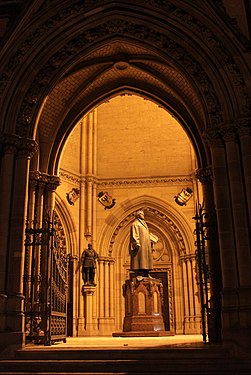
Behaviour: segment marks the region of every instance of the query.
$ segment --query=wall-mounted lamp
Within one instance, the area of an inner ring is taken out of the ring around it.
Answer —
[[[188,201],[192,196],[192,189],[188,188],[184,189],[182,189],[182,190],[178,195],[174,197],[177,204],[181,206],[186,205]]]

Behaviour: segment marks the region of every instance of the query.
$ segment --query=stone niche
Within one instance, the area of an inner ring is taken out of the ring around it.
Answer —
[[[123,293],[125,300],[125,314],[123,328],[123,336],[164,336],[168,334],[165,330],[162,312],[163,290],[163,285],[161,280],[149,277],[138,276],[136,277],[132,277],[126,281],[123,287]]]

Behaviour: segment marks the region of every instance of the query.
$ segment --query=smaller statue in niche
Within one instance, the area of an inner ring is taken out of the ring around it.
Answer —
[[[94,281],[95,277],[96,265],[96,260],[99,256],[97,252],[93,249],[91,244],[88,244],[88,248],[84,250],[82,254],[80,263],[82,264],[82,278],[84,282],[85,285],[95,285]]]

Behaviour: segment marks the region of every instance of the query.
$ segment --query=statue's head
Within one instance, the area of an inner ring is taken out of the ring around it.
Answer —
[[[144,219],[144,211],[142,210],[140,210],[136,212],[136,217],[138,217]]]

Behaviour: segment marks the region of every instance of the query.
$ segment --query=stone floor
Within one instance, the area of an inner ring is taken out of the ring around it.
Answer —
[[[66,343],[58,342],[50,346],[36,345],[27,345],[16,352],[15,358],[0,360],[0,375],[78,375],[82,374],[91,375],[127,375],[157,375],[251,375],[251,359],[245,358],[240,359],[230,356],[230,353],[218,344],[213,345],[203,343],[201,335],[177,335],[175,336],[145,337],[91,337],[67,338]]]
[[[93,349],[97,348],[101,349],[114,348],[123,348],[127,347],[132,348],[139,348],[160,347],[162,348],[167,347],[171,347],[204,346],[203,340],[201,335],[174,335],[176,336],[148,337],[81,337],[68,337],[65,343],[61,342],[57,342],[50,347],[51,350],[64,349]],[[39,350],[48,349],[48,347],[44,346],[36,346]],[[34,345],[28,345],[24,348],[28,350],[32,348],[34,351]]]

